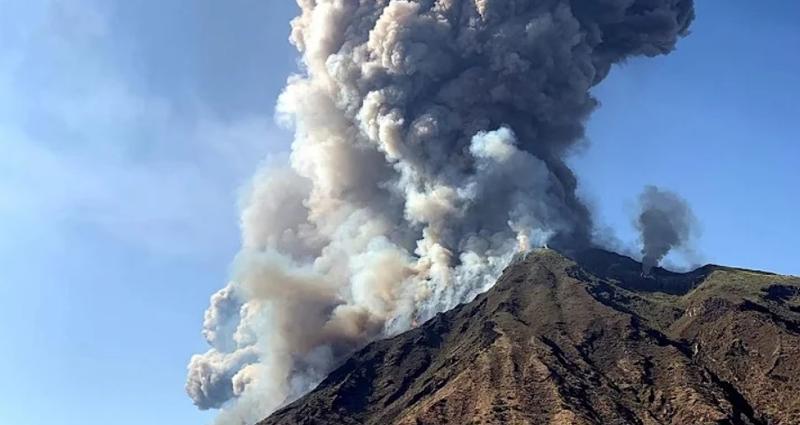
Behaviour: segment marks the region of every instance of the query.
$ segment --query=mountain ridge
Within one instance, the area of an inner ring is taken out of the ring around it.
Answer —
[[[684,274],[654,268],[650,276],[641,275],[641,264],[627,257],[601,250],[587,250],[569,258],[553,250],[537,250],[512,262],[491,290],[403,334],[369,344],[349,358],[311,392],[258,424],[496,424],[789,424],[800,423],[800,355],[800,279],[756,271],[709,265]]]

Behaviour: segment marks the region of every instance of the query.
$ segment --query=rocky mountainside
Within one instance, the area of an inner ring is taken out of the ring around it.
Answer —
[[[572,260],[552,250],[539,250],[512,263],[492,290],[399,336],[367,345],[334,371],[314,391],[264,420],[260,425],[279,424],[750,424],[800,424],[800,279],[761,272],[709,265],[684,275],[656,269],[651,277],[641,277],[641,265],[626,257],[598,250],[585,251]]]

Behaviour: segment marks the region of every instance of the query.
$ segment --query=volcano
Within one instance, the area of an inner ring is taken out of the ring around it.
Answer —
[[[709,265],[687,273],[674,273],[658,268],[643,277],[641,264],[629,258],[601,250],[587,250],[570,257],[545,249],[533,251],[510,264],[492,289],[469,302],[437,316],[417,328],[394,337],[369,344],[346,360],[310,393],[268,417],[259,424],[569,424],[800,424],[800,279],[757,271]]]

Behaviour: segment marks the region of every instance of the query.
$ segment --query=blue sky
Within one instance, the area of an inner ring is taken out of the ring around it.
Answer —
[[[261,0],[183,1],[0,0],[0,195],[0,338],[0,424],[194,424],[207,422],[211,415],[196,411],[182,390],[188,356],[206,349],[199,332],[209,295],[225,283],[228,267],[238,245],[236,194],[263,159],[286,152],[291,136],[272,123],[274,101],[297,59],[287,41],[288,23],[296,8],[293,3]],[[683,194],[692,205],[703,229],[695,248],[703,261],[800,274],[798,210],[800,206],[800,106],[800,27],[800,5],[793,1],[775,1],[767,7],[742,0],[700,3],[693,32],[670,57],[632,61],[617,68],[595,92],[603,105],[589,122],[589,142],[572,160],[581,178],[583,194],[593,203],[602,224],[610,226],[625,244],[636,242],[631,223],[636,196],[645,184],[656,184]]]

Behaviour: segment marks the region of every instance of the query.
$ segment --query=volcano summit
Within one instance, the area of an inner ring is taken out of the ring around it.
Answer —
[[[347,360],[309,394],[266,419],[259,425],[322,424],[765,424],[787,425],[800,423],[800,279],[755,271],[710,265],[682,275],[657,268],[647,277],[642,277],[640,262],[602,250],[583,251],[573,260],[551,250],[537,250],[511,264],[491,290],[397,337],[371,343]]]

